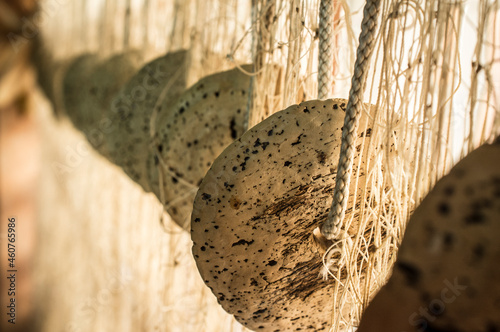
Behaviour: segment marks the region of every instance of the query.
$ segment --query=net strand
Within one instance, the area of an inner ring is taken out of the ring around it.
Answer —
[[[321,229],[322,235],[329,240],[335,239],[339,236],[341,229],[340,224],[344,217],[348,199],[349,193],[350,176],[352,171],[356,134],[359,118],[363,105],[363,97],[365,81],[369,70],[370,59],[374,46],[378,15],[380,6],[380,0],[367,0],[364,8],[361,33],[359,39],[359,43],[357,54],[346,111],[342,133],[342,141],[340,155],[332,204],[328,217]]]

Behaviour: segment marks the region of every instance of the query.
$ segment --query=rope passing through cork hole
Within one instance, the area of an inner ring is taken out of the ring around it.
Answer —
[[[343,238],[341,228],[341,224],[344,218],[349,194],[349,187],[354,155],[356,137],[356,133],[359,121],[359,116],[363,107],[363,97],[365,85],[365,81],[369,70],[370,59],[374,46],[377,23],[380,4],[380,0],[367,0],[364,9],[358,48],[357,53],[348,101],[345,114],[340,155],[332,204],[327,219],[320,228],[315,229],[312,235],[313,242],[326,252],[327,249],[332,246],[335,241]],[[323,27],[328,26],[323,23]]]

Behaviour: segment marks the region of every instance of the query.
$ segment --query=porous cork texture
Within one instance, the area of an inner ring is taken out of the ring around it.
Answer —
[[[106,140],[107,148],[110,152],[110,158],[113,162],[122,167],[126,174],[142,186],[147,193],[152,191],[149,181],[148,171],[156,172],[156,168],[150,167],[154,158],[150,122],[155,106],[171,103],[186,89],[187,65],[187,51],[176,51],[155,59],[144,66],[126,83],[112,100],[109,114],[110,124]]]
[[[88,96],[89,98],[91,75],[92,73],[98,65],[100,60],[98,56],[94,54],[83,54],[72,60],[63,76],[62,87],[56,87],[58,88],[62,88],[63,106],[67,114],[72,120],[75,123],[81,123],[83,128],[89,128],[92,124],[89,120],[89,111],[84,106],[87,102]]]
[[[126,53],[113,56],[108,59],[100,59],[97,55],[87,54],[77,57],[69,67],[65,75],[63,83],[64,108],[73,122],[87,137],[92,146],[105,156],[109,157],[109,150],[105,143],[105,134],[109,134],[108,127],[111,122],[109,115],[112,99],[126,82],[135,74],[141,63],[142,55],[137,51],[131,51]]]
[[[156,124],[156,150],[162,161],[156,159],[148,166],[157,169],[149,173],[151,177],[149,181],[152,185],[152,190],[159,198],[163,197],[165,209],[176,223],[185,229],[189,229],[194,198],[199,185],[213,162],[226,147],[243,134],[243,126],[247,103],[250,77],[237,68],[205,77],[183,93],[174,103],[163,103]],[[162,184],[158,175],[158,169],[162,169],[163,174]],[[248,71],[251,66],[242,66]]]
[[[453,167],[449,174],[441,179],[424,199],[411,217],[402,242],[394,268],[393,274],[384,290],[395,299],[399,293],[411,294],[420,301],[421,307],[431,314],[431,318],[426,323],[431,330],[456,331],[500,331],[500,194],[500,143],[490,145],[484,145],[474,151]]]
[[[202,182],[195,199],[191,222],[191,232],[193,243],[193,254],[200,273],[204,281],[218,299],[223,308],[248,328],[259,331],[325,331],[331,327],[332,299],[335,283],[332,279],[325,281],[319,275],[322,268],[321,256],[315,250],[311,238],[314,229],[323,223],[331,205],[340,150],[342,129],[347,101],[342,99],[321,101],[311,101],[292,106],[273,115],[248,131],[226,149],[215,161]],[[367,117],[362,113],[357,137],[370,136],[371,130],[367,128]],[[364,187],[364,162],[362,162],[358,186]],[[348,231],[351,236],[357,232],[358,224],[355,220]],[[354,188],[352,184],[348,204],[352,204]],[[347,217],[353,211],[347,210]],[[360,161],[356,157],[355,165]]]

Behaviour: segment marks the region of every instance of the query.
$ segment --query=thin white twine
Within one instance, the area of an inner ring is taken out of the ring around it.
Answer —
[[[273,0],[252,0],[251,12],[252,26],[251,45],[253,66],[253,72],[250,79],[246,109],[243,127],[245,131],[256,124],[254,115],[255,109],[255,101],[257,97],[257,93],[256,89],[257,85],[257,75],[262,71],[265,60],[263,57],[263,50],[267,47],[266,43],[270,33],[266,30],[270,27],[264,24],[272,24],[267,21],[263,22],[262,16],[268,14],[275,3]]]
[[[328,98],[332,91],[333,81],[333,66],[334,62],[333,53],[334,44],[332,20],[333,20],[333,0],[321,0],[319,12],[319,50],[318,73],[318,99],[324,99]]]
[[[258,59],[257,52],[259,52],[258,41],[258,33],[259,29],[258,22],[259,15],[258,6],[258,1],[253,0],[251,8],[251,16],[253,28],[251,37],[251,46],[253,66],[253,72],[256,72],[258,68],[257,59]],[[249,87],[248,92],[248,98],[246,107],[246,111],[244,121],[244,131],[248,130],[250,125],[252,108],[254,107],[254,90],[256,82],[256,78],[253,74],[250,79]]]
[[[359,123],[359,118],[363,105],[363,98],[365,81],[369,69],[370,59],[374,46],[375,36],[377,25],[377,20],[380,4],[380,0],[367,0],[364,8],[362,26],[357,54],[348,102],[343,126],[341,149],[332,204],[328,217],[321,229],[322,235],[329,240],[336,239],[339,235],[341,231],[340,224],[344,218],[349,195],[350,175],[351,177],[357,128]]]

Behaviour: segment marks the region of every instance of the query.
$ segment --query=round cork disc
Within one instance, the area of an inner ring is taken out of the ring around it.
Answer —
[[[342,129],[347,101],[342,99],[311,101],[292,106],[271,116],[245,133],[242,137],[231,144],[215,161],[202,182],[195,199],[191,224],[194,257],[203,280],[218,299],[223,308],[249,329],[263,331],[325,331],[331,326],[332,300],[335,282],[331,280],[324,281],[319,275],[323,266],[321,256],[317,253],[311,240],[314,229],[320,226],[325,220],[331,205],[340,150]],[[366,127],[368,117],[361,114],[358,137],[369,136],[371,131]],[[358,231],[356,220],[346,232],[352,235]],[[354,186],[350,187],[349,207],[354,199]],[[358,186],[364,187],[364,177],[360,171]]]
[[[70,117],[78,128],[85,133],[92,145],[101,153],[108,157],[108,152],[105,148],[102,130],[96,130],[96,128],[105,127],[110,123],[107,113],[111,107],[111,100],[125,83],[137,70],[141,62],[141,53],[134,51],[116,55],[101,61],[94,55],[85,55],[77,58],[67,71],[64,81],[64,89],[65,107]]]
[[[157,124],[157,153],[160,158],[155,159],[150,166],[155,169],[149,173],[153,191],[159,198],[163,197],[163,203],[167,211],[176,223],[185,229],[189,229],[191,212],[196,191],[207,171],[220,153],[231,143],[243,134],[243,126],[248,98],[248,90],[251,78],[236,68],[231,70],[205,77],[183,93],[174,103],[164,103],[160,109]],[[158,165],[163,173],[161,181],[158,175]],[[250,70],[250,66],[244,66],[245,70]]]
[[[112,101],[109,116],[109,126],[107,130],[106,144],[112,161],[123,168],[126,174],[142,186],[145,191],[150,192],[151,190],[148,179],[148,160],[153,160],[153,153],[151,146],[150,120],[155,106],[160,98],[165,102],[170,102],[179,96],[186,89],[187,51],[180,51],[169,53],[150,62],[141,68],[122,88]]]
[[[121,88],[137,71],[142,62],[142,54],[138,51],[131,51],[124,53],[115,55],[101,62],[94,70],[91,74],[91,79],[88,94],[94,97],[90,99],[90,106],[94,106],[103,109],[108,109],[111,104],[111,101]]]
[[[69,117],[76,123],[81,124],[86,128],[90,127],[93,124],[89,123],[87,114],[88,110],[83,107],[89,97],[91,74],[98,65],[100,60],[98,56],[94,54],[84,54],[75,58],[68,67],[64,75],[62,86],[62,93],[64,104],[64,108]]]
[[[500,150],[500,142],[492,145],[484,145],[474,151],[453,167],[449,174],[440,180],[422,202],[411,217],[406,230],[391,277],[388,282],[377,295],[367,310],[360,327],[360,331],[372,331],[374,326],[387,326],[382,320],[392,317],[400,317],[399,321],[391,318],[395,323],[387,331],[478,331],[500,331],[500,269],[498,263],[500,259]]]

